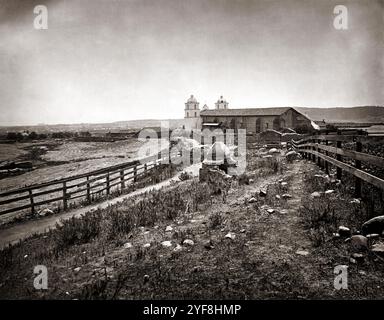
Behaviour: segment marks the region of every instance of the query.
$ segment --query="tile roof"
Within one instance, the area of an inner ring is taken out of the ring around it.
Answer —
[[[282,114],[292,108],[290,107],[279,107],[273,108],[254,108],[232,109],[225,109],[205,110],[201,111],[200,114],[202,116],[277,116]]]

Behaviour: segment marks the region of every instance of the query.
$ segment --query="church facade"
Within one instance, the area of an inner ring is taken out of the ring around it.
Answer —
[[[214,109],[209,109],[206,104],[200,111],[199,103],[192,94],[185,104],[185,114],[186,128],[193,129],[215,128],[236,129],[246,129],[248,134],[260,133],[270,129],[281,131],[288,128],[293,129],[303,129],[311,127],[311,120],[293,108],[289,107],[263,108],[255,108],[229,109],[229,104],[222,95],[217,101]]]

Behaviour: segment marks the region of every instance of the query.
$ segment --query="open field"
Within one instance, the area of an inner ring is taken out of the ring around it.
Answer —
[[[134,139],[126,140],[107,143],[103,142],[77,142],[65,140],[56,142],[48,141],[45,143],[41,142],[34,144],[29,143],[7,144],[0,144],[0,152],[4,160],[27,159],[28,149],[35,147],[43,147],[47,146],[48,150],[43,153],[38,159],[31,160],[36,167],[36,169],[18,176],[6,178],[0,180],[0,191],[3,191],[24,186],[53,180],[68,177],[72,175],[79,174],[103,168],[108,166],[125,162],[129,160],[137,158],[137,151],[144,143]],[[153,146],[157,145],[158,141],[154,139]],[[7,152],[10,152],[10,156],[6,158]]]
[[[285,299],[384,298],[383,275],[383,259],[367,250],[358,261],[350,259],[355,249],[342,237],[333,237],[340,225],[348,226],[355,234],[365,220],[380,213],[369,205],[370,198],[366,194],[358,204],[352,196],[348,174],[344,176],[342,184],[329,178],[311,162],[300,160],[288,163],[280,154],[263,159],[259,151],[249,151],[246,174],[232,180],[228,186],[212,183],[201,183],[195,178],[177,182],[162,189],[128,199],[110,207],[90,212],[81,218],[63,221],[57,229],[47,234],[34,237],[0,252],[0,296],[5,298],[108,299]],[[34,265],[47,265],[49,278],[48,291],[33,290]],[[336,290],[334,286],[334,268],[338,265],[348,265],[348,290]],[[378,238],[370,240],[369,247],[382,241]],[[320,192],[320,197],[312,197],[313,192]]]

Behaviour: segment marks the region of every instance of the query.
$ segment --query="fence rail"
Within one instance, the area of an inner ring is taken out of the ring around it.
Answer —
[[[337,179],[341,179],[343,171],[347,172],[355,177],[355,197],[361,197],[361,181],[364,181],[384,191],[384,180],[365,171],[362,167],[363,165],[372,165],[382,169],[384,168],[384,158],[380,156],[369,154],[362,151],[363,144],[370,143],[375,143],[382,146],[384,142],[384,136],[369,136],[361,134],[351,135],[343,135],[340,131],[336,134],[317,135],[306,137],[298,141],[291,140],[293,148],[304,156],[304,158],[312,160],[322,167],[329,173],[329,164],[334,165],[337,169]],[[348,149],[343,144],[348,143],[350,148],[354,143],[354,150]]]
[[[58,202],[62,204],[64,210],[66,210],[70,201],[83,198],[90,204],[95,196],[103,192],[108,195],[117,188],[124,189],[130,183],[137,182],[140,177],[151,171],[165,161],[169,160],[170,154],[162,158],[160,154],[141,159],[128,162],[73,176],[48,182],[32,185],[14,190],[7,191],[0,193],[0,216],[6,214],[20,211],[30,209],[33,215],[36,211],[36,207],[51,203]]]

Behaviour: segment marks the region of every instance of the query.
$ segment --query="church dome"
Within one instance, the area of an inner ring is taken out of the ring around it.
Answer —
[[[192,94],[189,99],[188,98],[187,103],[197,103],[197,100],[196,99]]]

